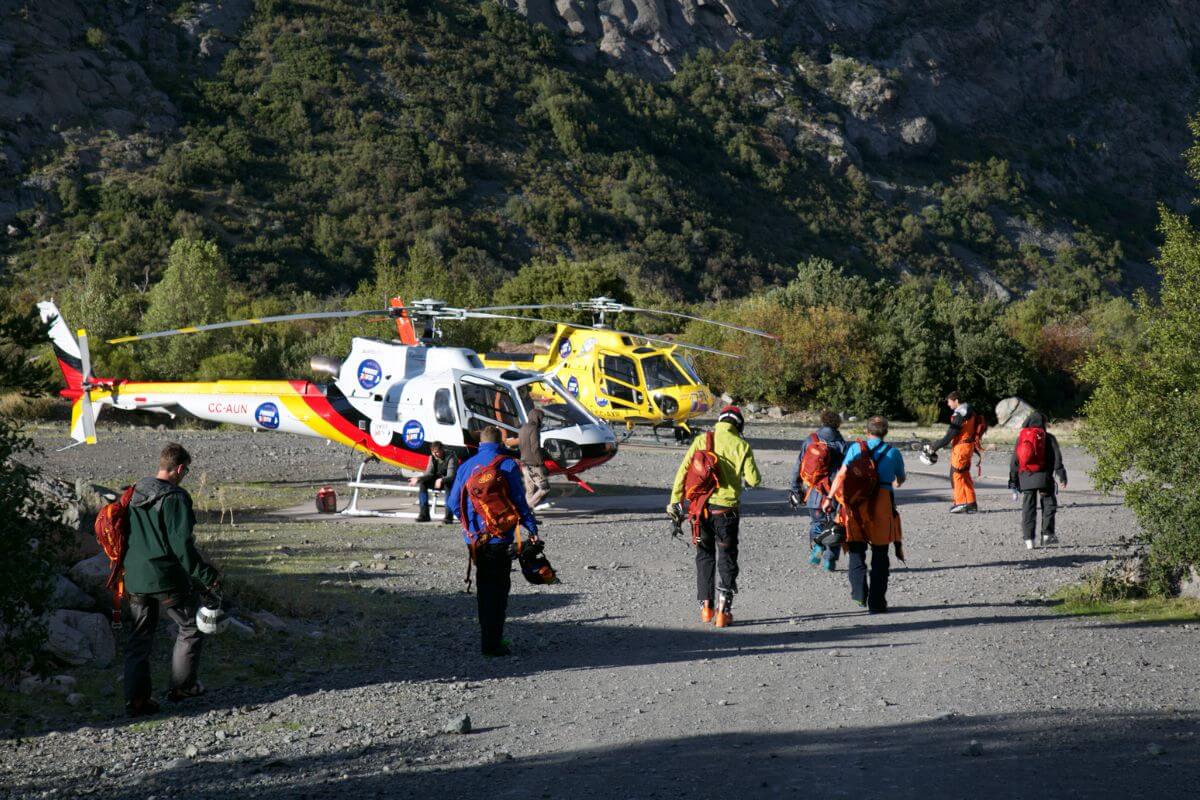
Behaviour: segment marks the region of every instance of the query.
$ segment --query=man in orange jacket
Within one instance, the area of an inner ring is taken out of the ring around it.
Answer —
[[[952,413],[947,433],[938,443],[925,446],[924,451],[927,457],[947,445],[951,445],[950,473],[953,496],[953,503],[949,513],[977,513],[977,505],[973,479],[970,472],[972,463],[977,453],[982,458],[980,441],[987,427],[984,417],[970,408],[968,404],[962,401],[958,392],[954,391],[947,396],[946,402]]]

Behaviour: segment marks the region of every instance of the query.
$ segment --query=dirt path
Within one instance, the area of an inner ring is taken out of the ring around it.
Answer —
[[[264,687],[215,686],[204,702],[133,731],[117,718],[0,745],[0,783],[16,796],[94,792],[114,797],[219,796],[583,797],[1112,797],[1191,794],[1200,776],[1197,626],[1134,624],[1056,616],[1045,599],[1108,556],[1134,523],[1119,501],[1092,492],[1083,453],[1066,451],[1072,489],[1061,497],[1060,546],[1028,553],[1020,542],[1018,510],[1005,490],[1007,453],[988,456],[977,515],[950,517],[948,476],[909,457],[910,482],[898,493],[910,560],[893,571],[889,615],[869,616],[849,602],[844,567],[831,575],[808,565],[797,534],[803,529],[784,501],[798,430],[753,427],[751,432],[769,488],[748,493],[742,528],[742,574],[734,627],[721,631],[698,624],[690,550],[669,538],[661,507],[680,452],[627,447],[613,463],[589,475],[601,489],[599,497],[567,497],[543,519],[549,555],[565,580],[559,587],[528,587],[516,577],[508,630],[517,658],[481,660],[472,599],[457,592],[463,565],[460,546],[448,528],[402,524],[375,529],[350,552],[414,550],[403,569],[361,577],[345,591],[375,591],[380,604],[396,603],[383,644],[350,669],[302,671],[278,664],[279,681]],[[210,480],[336,478],[344,458],[320,444],[284,437],[189,432],[177,435],[211,468]],[[114,434],[130,458],[94,460],[91,452],[50,454],[45,461],[64,476],[119,480],[163,438],[148,432]],[[447,718],[469,711],[477,732],[461,737],[438,732]],[[350,539],[355,523],[340,521],[325,526],[330,540]]]

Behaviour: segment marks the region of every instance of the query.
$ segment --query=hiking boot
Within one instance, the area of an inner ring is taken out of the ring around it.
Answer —
[[[1056,534],[1042,535],[1042,542],[1043,546],[1060,543]]]
[[[452,512],[449,508],[446,508],[445,512],[442,519],[442,523],[447,525],[454,524],[455,520],[454,516]]]
[[[884,606],[868,608],[868,614],[884,614],[888,613],[888,608],[886,605]]]
[[[158,703],[152,699],[147,699],[140,701],[136,701],[126,704],[126,713],[128,717],[133,718],[151,715],[159,713],[160,707]]]
[[[1032,550],[1035,546],[1034,539],[1025,539],[1025,545],[1026,549]]]
[[[727,611],[718,611],[715,616],[714,621],[714,626],[720,628],[728,627],[733,623],[733,616],[731,612]]]
[[[949,513],[953,514],[966,513],[968,508],[968,504],[955,504],[949,509]]]
[[[429,505],[424,505],[420,506],[418,514],[415,521],[419,523],[428,522],[431,520]]]
[[[715,613],[711,603],[708,601],[703,601],[701,609],[701,619],[702,623],[708,623],[712,621]]]
[[[862,600],[851,598],[854,603],[860,607],[865,608],[867,605],[866,599]]]
[[[836,562],[830,557],[826,556],[822,562],[822,566],[825,571],[832,572],[836,570]]]
[[[201,682],[197,681],[192,686],[185,689],[173,688],[167,692],[166,698],[169,702],[176,703],[189,699],[201,696],[207,691]]]
[[[965,504],[965,513],[971,514],[978,512],[978,508],[976,503]]]
[[[481,651],[483,656],[491,658],[509,656],[512,652],[510,644],[506,639],[496,647],[490,649],[486,648]]]
[[[821,562],[823,551],[823,547],[819,544],[814,543],[808,560],[810,564],[817,565]]]

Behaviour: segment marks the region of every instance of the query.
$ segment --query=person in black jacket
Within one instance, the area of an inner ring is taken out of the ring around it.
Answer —
[[[408,483],[419,487],[418,497],[419,509],[416,522],[429,522],[431,518],[429,491],[440,490],[446,494],[454,483],[459,463],[459,457],[453,450],[449,450],[441,442],[435,441],[430,443],[430,457],[426,470],[422,475],[411,478]],[[452,524],[454,520],[448,503],[444,503],[443,524]]]
[[[1015,493],[1020,491],[1022,502],[1022,529],[1026,547],[1032,550],[1034,543],[1038,500],[1040,496],[1042,513],[1041,544],[1057,543],[1055,524],[1057,505],[1055,480],[1064,490],[1067,486],[1067,475],[1058,441],[1052,434],[1045,432],[1045,457],[1040,469],[1034,471],[1022,470],[1019,462],[1018,453],[1015,449],[1010,462],[1009,488]],[[1039,412],[1032,412],[1025,422],[1022,429],[1037,428],[1046,429],[1045,417]]]

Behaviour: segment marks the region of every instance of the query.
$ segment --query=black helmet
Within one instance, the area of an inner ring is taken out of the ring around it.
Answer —
[[[525,543],[519,548],[518,559],[523,575],[528,582],[537,585],[559,583],[555,571],[544,554],[544,542],[538,541]]]

